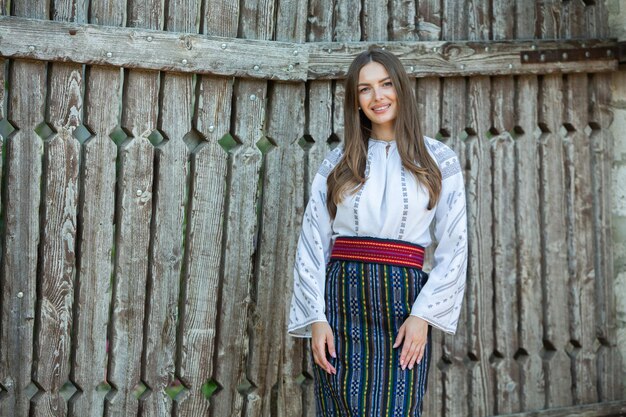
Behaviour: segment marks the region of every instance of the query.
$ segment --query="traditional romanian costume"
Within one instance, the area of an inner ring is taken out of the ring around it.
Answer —
[[[428,211],[429,193],[402,164],[394,141],[369,140],[364,184],[356,193],[346,195],[338,206],[335,219],[331,221],[326,205],[327,177],[343,155],[340,146],[327,156],[314,179],[302,226],[294,270],[294,292],[290,309],[289,334],[310,338],[312,322],[327,321],[333,330],[337,357],[328,359],[338,372],[331,376],[315,364],[315,388],[318,416],[399,416],[420,416],[423,396],[425,392],[430,352],[430,333],[423,360],[411,370],[402,370],[399,361],[401,348],[392,348],[400,327],[409,315],[416,315],[446,333],[454,333],[458,322],[465,285],[467,258],[467,234],[464,183],[457,155],[442,142],[424,137],[426,146],[442,172],[442,193],[435,208]],[[432,243],[430,227],[434,221],[434,238],[439,242],[434,253],[434,266],[428,275],[422,271],[424,249]]]

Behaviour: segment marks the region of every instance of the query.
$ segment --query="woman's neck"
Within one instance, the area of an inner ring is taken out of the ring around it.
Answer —
[[[372,133],[372,137],[379,140],[388,141],[393,141],[395,138],[395,132],[393,126],[389,127],[385,126],[373,126]]]

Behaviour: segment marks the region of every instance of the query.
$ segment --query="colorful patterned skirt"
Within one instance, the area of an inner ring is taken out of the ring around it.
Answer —
[[[412,305],[429,276],[421,270],[424,252],[422,247],[405,242],[370,238],[340,238],[336,240],[326,272],[326,288],[325,295],[326,315],[334,335],[337,358],[326,356],[338,372],[334,375],[328,374],[318,366],[314,365],[315,392],[318,417],[370,417],[374,416],[421,417],[422,401],[426,390],[430,353],[430,328],[423,360],[411,370],[402,370],[399,360],[402,346],[394,349],[393,345],[399,329],[410,313]]]

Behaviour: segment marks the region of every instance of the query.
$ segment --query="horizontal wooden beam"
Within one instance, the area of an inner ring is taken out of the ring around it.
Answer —
[[[592,73],[618,70],[619,44],[614,40],[554,40],[463,42],[430,41],[422,42],[366,42],[294,43],[208,36],[194,34],[81,24],[3,16],[0,20],[0,56],[15,58],[115,66],[129,68],[289,81],[303,81],[313,79],[339,79],[344,77],[349,64],[356,55],[371,46],[385,48],[398,56],[412,77],[570,73]],[[551,63],[528,58],[542,55],[550,58]]]
[[[141,69],[266,79],[292,81],[304,81],[307,77],[307,50],[305,45],[282,42],[271,42],[162,31],[40,20],[7,16],[0,18],[0,56],[41,60],[71,62]]]
[[[580,405],[568,407],[556,408],[511,414],[503,415],[501,416],[512,417],[559,417],[563,416],[574,417],[607,417],[622,416],[626,415],[626,401],[623,400],[617,401]]]

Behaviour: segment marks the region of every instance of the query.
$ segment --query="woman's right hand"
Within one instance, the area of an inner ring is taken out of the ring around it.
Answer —
[[[331,374],[336,374],[336,369],[328,362],[326,354],[326,347],[331,357],[335,358],[336,356],[333,333],[330,325],[326,322],[316,322],[312,324],[312,350],[315,363],[328,373]]]

